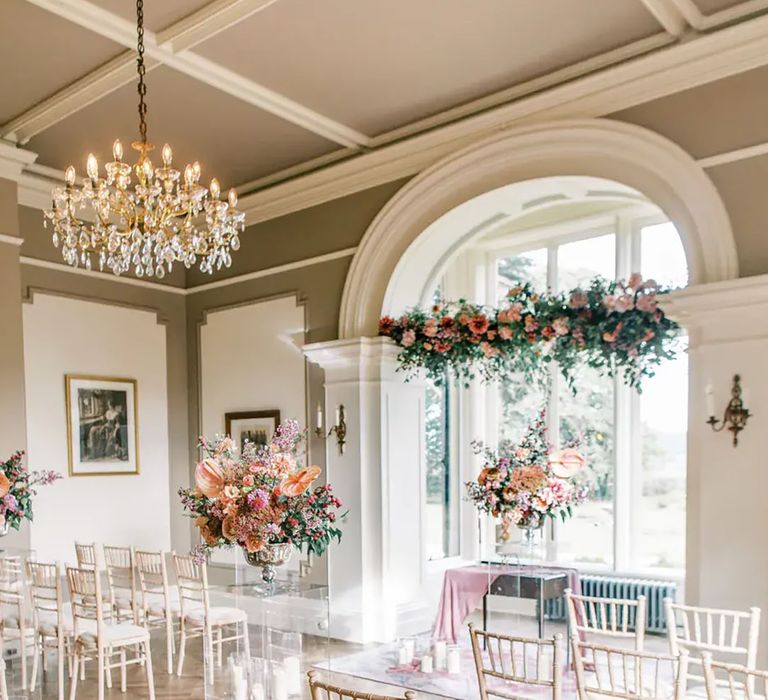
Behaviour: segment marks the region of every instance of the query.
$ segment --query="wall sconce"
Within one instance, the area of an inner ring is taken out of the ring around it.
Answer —
[[[317,406],[315,435],[319,438],[325,438],[335,434],[340,455],[343,455],[345,451],[347,426],[346,428],[344,404],[340,404],[336,410],[335,424],[331,427],[326,436],[323,426],[323,412],[321,404],[319,402]]]
[[[715,418],[714,400],[711,387],[707,387],[707,407],[711,417],[706,421],[715,432],[719,432],[726,428],[733,434],[733,443],[734,447],[738,445],[738,435],[746,426],[748,419],[752,415],[744,406],[742,399],[742,390],[740,382],[740,375],[735,374],[731,390],[731,398],[724,411],[722,421]]]

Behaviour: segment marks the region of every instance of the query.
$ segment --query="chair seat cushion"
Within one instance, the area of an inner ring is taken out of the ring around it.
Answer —
[[[243,611],[237,608],[227,607],[209,607],[209,623],[213,626],[231,624],[247,621],[247,614]],[[205,618],[205,610],[201,607],[186,612],[185,617],[191,623],[202,626]]]
[[[150,635],[146,628],[136,625],[128,623],[120,623],[112,625],[108,624],[104,625],[104,638],[107,645],[114,646],[139,642],[146,641]],[[96,635],[95,628],[79,632],[78,639],[83,642],[90,645],[95,645],[96,641]]]

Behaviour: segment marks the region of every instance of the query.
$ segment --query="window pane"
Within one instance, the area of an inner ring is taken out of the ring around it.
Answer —
[[[585,367],[578,370],[577,382],[578,392],[575,397],[562,381],[559,392],[560,443],[564,445],[575,438],[586,437],[580,449],[587,460],[590,495],[587,501],[576,509],[573,518],[557,525],[557,560],[561,562],[592,564],[602,567],[613,567],[614,531],[614,383],[612,379],[600,376],[596,370]]]
[[[451,468],[449,430],[449,389],[446,385],[439,387],[428,381],[426,388],[425,405],[426,463],[426,537],[427,559],[438,559],[458,554],[458,492],[457,475],[452,473]]]
[[[521,439],[530,422],[536,417],[546,402],[546,392],[545,387],[527,382],[522,375],[511,375],[499,384],[498,435],[500,441],[510,440],[516,442]]]
[[[634,549],[636,558],[636,565],[644,569],[651,568],[684,569],[685,561],[687,392],[688,374],[688,355],[681,351],[675,360],[666,362],[657,369],[654,377],[644,381],[640,402],[641,438],[641,469],[638,484],[633,484],[637,514]]]
[[[561,245],[558,249],[557,265],[558,269],[557,280],[559,290],[567,291],[577,287],[587,287],[593,278],[599,275],[612,280],[615,276],[615,237],[613,233]]]
[[[641,229],[641,273],[644,278],[653,278],[661,285],[675,288],[687,286],[688,282],[688,268],[685,254],[679,234],[671,222],[648,226]]]
[[[543,248],[517,255],[501,258],[497,261],[497,297],[499,301],[505,298],[509,289],[519,283],[530,282],[536,290],[544,291],[547,287],[547,250]]]

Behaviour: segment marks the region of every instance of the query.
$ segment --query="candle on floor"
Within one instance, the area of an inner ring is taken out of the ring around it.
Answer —
[[[460,651],[459,646],[453,645],[447,648],[447,670],[449,674],[458,674],[461,672]]]
[[[408,650],[404,644],[398,648],[398,666],[405,666],[410,663],[411,659],[410,660]]]
[[[445,641],[441,640],[436,640],[434,643],[434,665],[437,670],[443,670],[446,665],[446,653],[447,645]]]
[[[415,641],[413,638],[403,639],[403,645],[406,650],[407,656],[406,664],[413,661],[415,654]]]
[[[273,668],[272,677],[272,696],[273,700],[288,700],[288,694],[286,673],[284,667],[277,665]]]
[[[283,665],[285,670],[287,691],[289,695],[297,695],[301,693],[302,681],[301,674],[300,659],[296,656],[288,656],[284,658]]]
[[[316,427],[319,431],[323,429],[323,418],[322,405],[318,402],[316,413]]]
[[[433,661],[432,656],[428,655],[424,655],[421,660],[420,669],[422,673],[433,673]]]
[[[234,700],[248,700],[247,677],[246,679],[245,669],[239,666],[235,666],[233,669],[233,694]]]
[[[263,685],[259,682],[254,682],[251,688],[250,700],[265,700],[265,694]]]

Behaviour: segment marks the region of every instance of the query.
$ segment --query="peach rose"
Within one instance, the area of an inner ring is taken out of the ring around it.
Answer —
[[[233,514],[225,517],[222,523],[222,536],[229,541],[234,541],[237,537],[236,524],[237,526],[236,516]]]
[[[254,553],[264,548],[265,544],[266,544],[264,540],[259,537],[256,533],[249,533],[246,537],[245,541],[245,545],[246,549],[249,553]]]
[[[197,464],[195,471],[195,482],[198,489],[208,498],[217,498],[220,494],[224,486],[224,481],[223,474],[217,462],[212,459],[206,459]]]
[[[552,455],[550,459],[551,468],[556,477],[566,479],[572,477],[585,467],[586,461],[582,455],[573,448],[566,448]]]
[[[10,490],[11,484],[9,480],[5,474],[0,473],[0,498],[1,498],[8,494]]]
[[[280,490],[283,495],[290,497],[298,496],[305,492],[319,475],[321,471],[320,467],[316,466],[311,466],[287,476],[285,478],[280,486]]]

